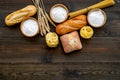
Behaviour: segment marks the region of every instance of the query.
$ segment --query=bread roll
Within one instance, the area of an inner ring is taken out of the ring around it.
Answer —
[[[68,20],[65,22],[56,26],[56,33],[60,35],[62,35],[76,30],[80,30],[79,29],[87,24],[87,20],[85,15],[81,15],[79,16],[78,16],[69,20]]]
[[[68,34],[66,34],[60,37],[61,42],[65,53],[69,53],[73,51],[82,49],[82,43],[81,42],[77,31],[73,31],[75,32],[72,32]]]
[[[7,26],[11,26],[15,24],[19,23],[24,19],[31,16],[35,15],[37,11],[36,7],[33,5],[30,5],[26,6],[26,7],[16,11],[12,13],[7,16],[6,15],[5,22]]]

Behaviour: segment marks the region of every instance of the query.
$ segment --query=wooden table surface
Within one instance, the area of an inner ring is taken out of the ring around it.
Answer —
[[[102,9],[106,12],[107,16],[107,22],[104,27],[98,29],[94,29],[95,34],[94,35],[92,39],[88,40],[81,39],[83,45],[83,49],[79,51],[76,51],[70,54],[64,54],[61,44],[56,48],[52,49],[51,49],[47,47],[45,42],[45,38],[39,35],[33,38],[27,38],[25,37],[20,33],[19,24],[16,25],[11,27],[7,27],[4,22],[5,17],[10,13],[14,11],[22,8],[30,4],[33,4],[31,0],[1,0],[0,3],[0,80],[120,80],[120,0],[116,0],[116,5],[108,8]],[[45,6],[46,7],[48,14],[50,9],[53,5],[57,3],[61,3],[65,4],[68,8],[70,12],[83,8],[101,1],[103,0],[44,0]],[[51,26],[52,30],[53,31],[54,31],[55,27]],[[37,15],[33,16],[36,17]]]

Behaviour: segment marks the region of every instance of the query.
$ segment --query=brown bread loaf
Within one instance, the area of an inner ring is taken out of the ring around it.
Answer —
[[[26,6],[26,7],[21,9],[14,12],[13,12],[7,16],[6,15],[5,22],[7,26],[11,26],[21,22],[23,20],[28,17],[35,15],[37,11],[36,7],[33,5],[30,5]]]
[[[82,15],[78,16],[69,20],[67,20],[67,21],[57,25],[56,28],[56,33],[60,35],[62,35],[76,30],[80,30],[79,29],[87,24],[87,20],[85,15]]]

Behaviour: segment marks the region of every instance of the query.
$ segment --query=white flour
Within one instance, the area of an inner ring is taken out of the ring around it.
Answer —
[[[38,31],[38,25],[36,21],[31,19],[29,19],[25,21],[22,26],[22,31],[25,35],[30,36],[31,36],[35,35]]]
[[[54,21],[59,23],[65,20],[67,16],[67,11],[62,7],[59,6],[54,8],[51,10],[51,16]]]
[[[88,19],[89,23],[90,23],[94,26],[98,27],[104,24],[105,18],[104,14],[100,11],[94,11],[90,13],[88,17],[90,17]]]

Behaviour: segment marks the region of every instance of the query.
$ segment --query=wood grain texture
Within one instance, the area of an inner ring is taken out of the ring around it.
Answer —
[[[116,0],[116,5],[105,9],[102,9],[106,12],[107,16],[107,22],[104,27],[103,27],[99,29],[94,29],[95,34],[94,35],[92,39],[88,40],[81,39],[81,41],[83,45],[83,49],[79,51],[72,52],[71,54],[64,54],[61,44],[56,48],[52,49],[51,49],[47,47],[45,42],[45,38],[39,35],[33,38],[27,38],[25,37],[20,33],[19,24],[16,25],[11,27],[7,27],[4,22],[4,18],[10,13],[18,9],[20,9],[30,4],[33,4],[31,0],[2,0],[4,1],[0,1],[0,80],[120,80],[120,8],[120,1]],[[60,3],[61,3],[65,4],[68,8],[70,12],[83,8],[101,1],[101,0],[95,1],[97,0],[44,0],[45,6],[48,13],[53,4]],[[50,26],[52,29],[52,31],[55,31],[54,27]],[[33,16],[37,18],[37,15]]]

